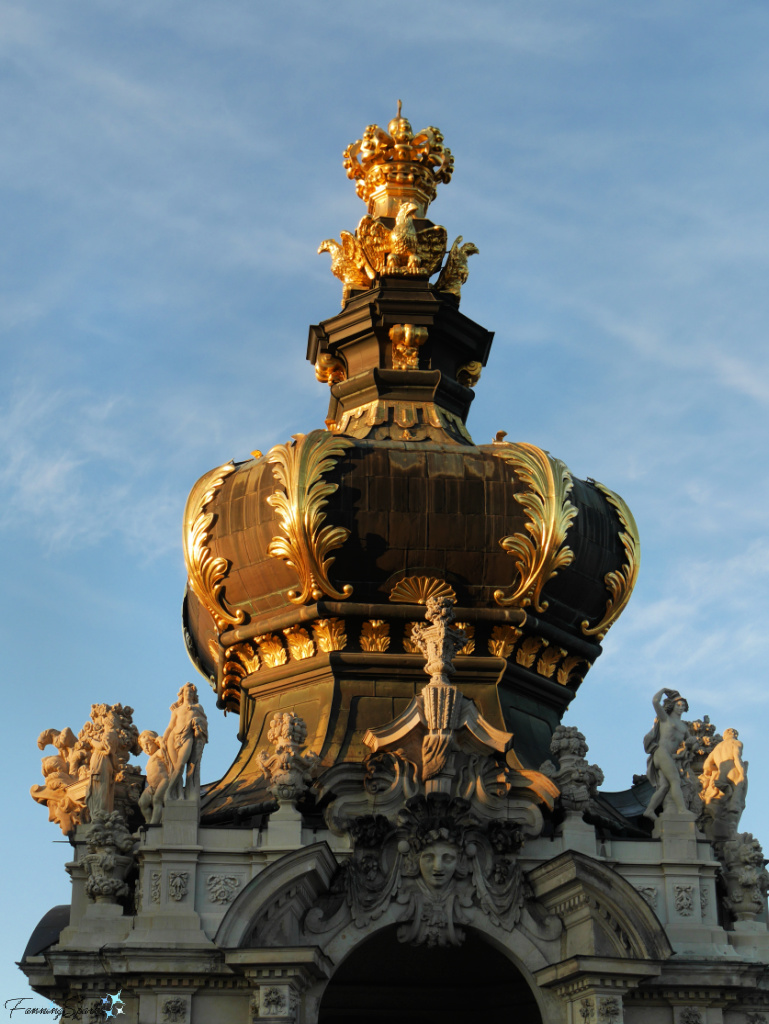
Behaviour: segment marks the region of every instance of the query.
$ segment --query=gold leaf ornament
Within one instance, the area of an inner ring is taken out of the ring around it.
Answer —
[[[390,644],[390,627],[388,623],[382,620],[376,620],[363,621],[359,638],[361,649],[365,652],[378,652],[382,653],[386,652]]]
[[[435,577],[419,576],[406,577],[397,582],[391,590],[389,600],[394,603],[420,604],[425,605],[429,597],[448,597],[456,601],[456,593],[449,583],[444,580]]]
[[[207,512],[206,508],[221,487],[226,478],[237,468],[232,461],[205,474],[194,486],[187,500],[184,516],[183,549],[190,587],[212,617],[220,634],[229,626],[243,624],[247,614],[241,609],[234,613],[228,609],[222,591],[231,562],[223,557],[214,557],[209,549],[210,531],[216,517],[215,513]]]
[[[508,624],[493,626],[490,639],[488,641],[488,648],[489,652],[492,656],[499,657],[506,659],[512,654],[516,643],[522,635],[522,631]]]
[[[594,485],[606,498],[609,503],[616,510],[622,529],[619,535],[625,554],[625,564],[618,570],[608,572],[603,578],[609,594],[604,615],[595,626],[590,627],[588,620],[583,620],[581,627],[583,634],[590,636],[596,636],[599,641],[603,640],[610,627],[619,617],[630,599],[637,579],[640,566],[640,542],[637,526],[629,508],[622,498],[599,482],[594,481]]]
[[[539,614],[547,609],[549,603],[542,598],[542,589],[561,569],[571,564],[575,555],[566,543],[567,532],[578,510],[569,499],[573,486],[571,474],[565,464],[537,447],[526,443],[496,443],[492,452],[505,460],[528,489],[514,496],[525,512],[528,519],[523,532],[502,538],[499,542],[503,549],[512,556],[519,578],[511,593],[499,589],[494,592],[495,601],[502,607],[525,607],[531,604]]]
[[[318,650],[324,653],[344,650],[347,644],[347,637],[344,620],[337,618],[319,619],[312,623],[312,629]]]
[[[319,600],[325,595],[340,600],[350,597],[353,588],[346,584],[340,592],[329,580],[328,572],[335,559],[330,552],[342,546],[351,532],[346,527],[330,525],[323,526],[328,496],[337,490],[338,486],[323,479],[323,474],[334,468],[337,458],[354,445],[352,441],[324,430],[315,430],[306,435],[296,434],[291,442],[273,447],[267,455],[274,477],[280,487],[266,500],[278,513],[285,536],[274,536],[268,547],[269,556],[283,559],[298,574],[300,589],[288,591],[289,600],[296,605]]]

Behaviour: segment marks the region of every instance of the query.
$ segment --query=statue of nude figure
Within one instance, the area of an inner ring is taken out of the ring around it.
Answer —
[[[172,716],[163,737],[163,742],[171,770],[165,801],[178,800],[184,798],[194,798],[198,791],[200,775],[199,770],[202,750],[208,738],[207,716],[198,701],[197,689],[193,684],[187,683],[178,691],[178,700],[171,705]]]
[[[644,738],[644,748],[648,755],[647,766],[647,776],[655,788],[655,792],[643,815],[654,821],[658,808],[669,800],[680,814],[688,811],[682,789],[679,762],[686,751],[686,741],[689,726],[682,722],[682,714],[688,710],[688,702],[675,690],[664,688],[655,694],[652,700],[657,717],[652,729]],[[662,702],[663,694],[667,698]]]
[[[139,743],[142,749],[149,757],[146,769],[146,776],[147,784],[139,800],[139,807],[145,819],[148,824],[160,824],[162,812],[169,783],[168,761],[162,740],[154,731],[146,730],[139,735]]]

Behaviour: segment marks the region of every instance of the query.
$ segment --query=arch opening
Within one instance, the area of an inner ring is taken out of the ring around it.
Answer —
[[[462,947],[413,947],[396,941],[396,927],[390,927],[360,945],[341,965],[329,982],[320,1003],[318,1024],[385,1024],[396,1020],[401,1024],[463,1024],[480,1016],[489,1017],[499,1013],[501,1020],[513,1013],[517,1024],[544,1024],[533,992],[521,971],[501,952],[470,930]]]

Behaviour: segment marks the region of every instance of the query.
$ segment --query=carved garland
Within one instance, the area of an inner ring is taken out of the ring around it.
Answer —
[[[637,578],[640,565],[640,544],[637,526],[630,510],[622,498],[599,482],[595,481],[594,485],[615,509],[623,529],[619,534],[626,556],[625,564],[618,570],[607,573],[604,580],[610,596],[606,603],[606,610],[600,621],[593,627],[589,626],[588,619],[580,623],[583,634],[597,637],[599,641],[603,640],[608,630],[621,614],[631,597]]]
[[[226,479],[235,469],[235,465],[232,461],[204,475],[193,488],[185,507],[183,549],[190,587],[212,617],[220,634],[229,626],[243,624],[247,614],[241,609],[233,613],[227,608],[222,591],[231,562],[223,557],[214,557],[209,548],[210,530],[215,518],[215,513],[206,512],[206,508]]]
[[[327,497],[338,489],[338,485],[323,481],[323,474],[334,467],[336,459],[354,445],[352,441],[319,429],[305,435],[294,435],[294,440],[285,445],[276,445],[268,454],[268,461],[273,467],[273,476],[282,487],[267,498],[267,503],[277,510],[285,537],[275,536],[267,549],[270,556],[283,559],[299,576],[300,590],[290,590],[287,595],[292,603],[299,604],[320,600],[324,594],[340,601],[352,595],[352,586],[346,585],[339,592],[328,579],[328,571],[335,558],[328,553],[342,546],[350,532],[346,527],[322,525],[326,517]]]
[[[574,555],[566,543],[566,534],[578,511],[569,499],[573,484],[570,472],[564,463],[535,446],[525,443],[497,443],[492,452],[502,458],[512,467],[517,477],[531,489],[513,496],[523,507],[529,520],[526,524],[527,531],[502,538],[499,542],[503,549],[512,556],[520,578],[510,594],[499,589],[494,592],[495,601],[502,607],[525,607],[531,604],[539,614],[547,609],[549,603],[541,598],[544,585],[560,570],[572,563]]]

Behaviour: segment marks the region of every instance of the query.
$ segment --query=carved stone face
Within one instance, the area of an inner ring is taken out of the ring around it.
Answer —
[[[440,841],[431,844],[422,851],[419,858],[419,870],[424,881],[433,889],[441,889],[446,887],[454,876],[458,861],[458,852],[456,847],[450,843]]]
[[[139,744],[144,753],[151,756],[159,749],[159,745],[155,737],[144,732],[139,737]]]
[[[190,683],[186,683],[179,692],[179,696],[184,703],[191,704],[197,703],[198,697],[196,687]]]

